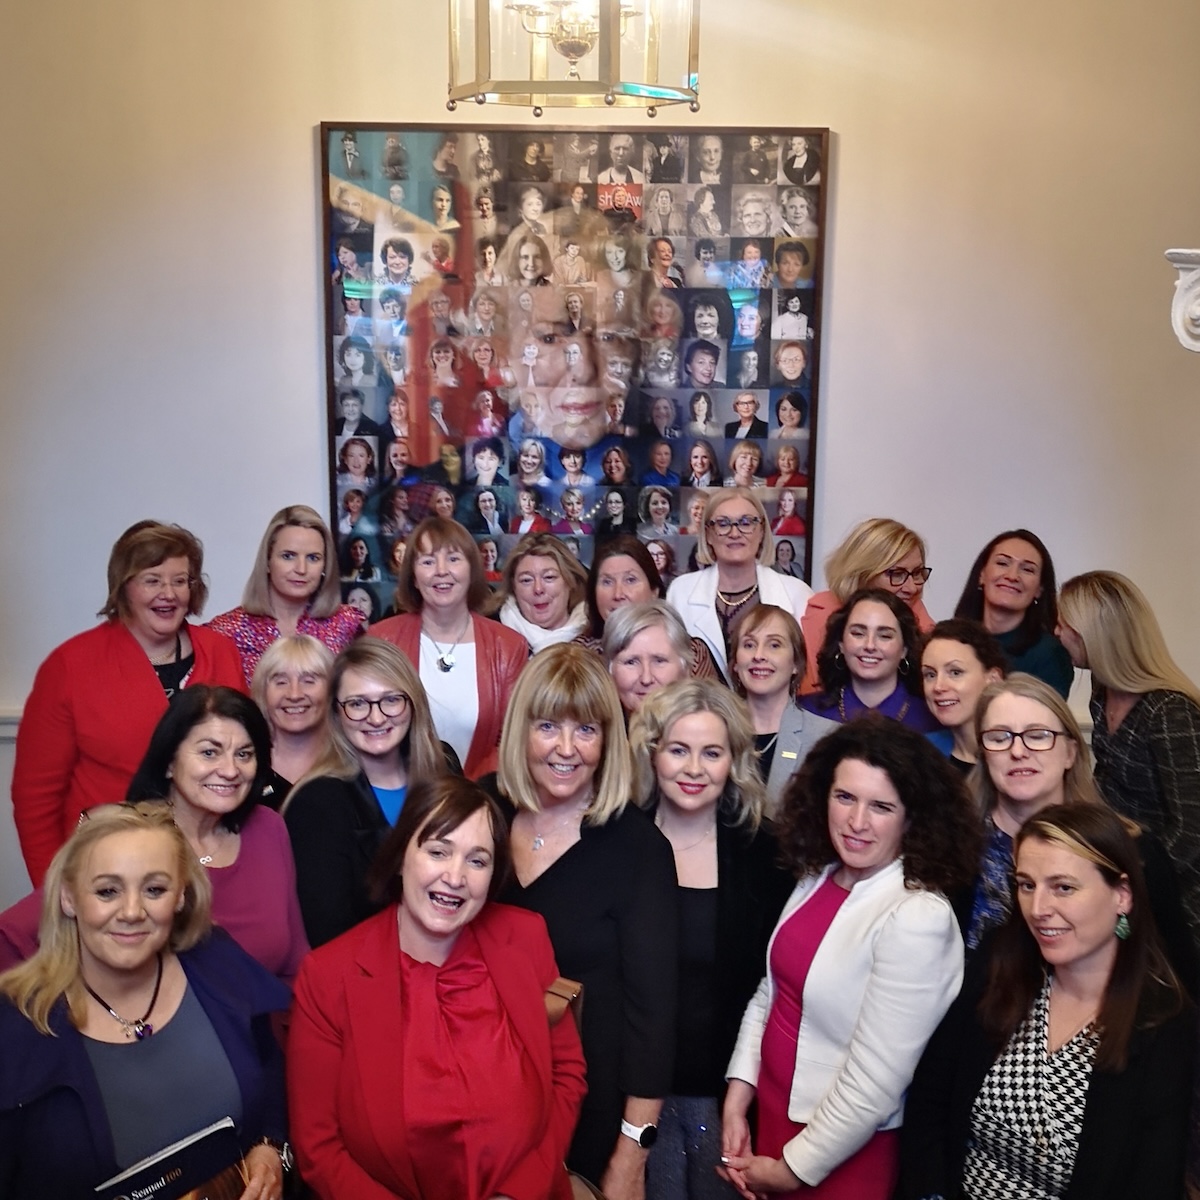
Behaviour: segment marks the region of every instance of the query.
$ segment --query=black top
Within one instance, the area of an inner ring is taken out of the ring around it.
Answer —
[[[1153,1029],[1136,1029],[1129,1044],[1129,1061],[1121,1073],[1096,1069],[1091,1073],[1073,1174],[1064,1200],[1175,1200],[1183,1194],[1183,1174],[1196,1030],[1196,1012],[1191,1007]],[[971,1109],[985,1077],[1003,1047],[995,1045],[978,1022],[977,1007],[987,980],[987,940],[968,961],[964,987],[925,1049],[908,1093],[901,1145],[901,1174],[895,1200],[920,1200],[937,1195],[953,1200],[962,1196],[962,1178],[970,1133]]]
[[[723,1092],[724,1074],[729,1056],[721,1057],[715,1033],[718,1022],[716,939],[718,887],[700,889],[680,886],[678,890],[680,911],[680,995],[687,998],[678,1010],[676,1060],[672,1092],[677,1095],[718,1096]]]
[[[570,1168],[599,1181],[616,1144],[626,1096],[660,1098],[670,1093],[674,1060],[678,949],[678,904],[674,863],[670,845],[643,812],[631,805],[602,825],[583,824],[580,839],[526,888],[513,878],[497,898],[539,913],[545,919],[560,973],[584,984],[581,1034],[588,1075],[588,1089],[567,1161]],[[510,803],[503,802],[509,821],[516,812]]]

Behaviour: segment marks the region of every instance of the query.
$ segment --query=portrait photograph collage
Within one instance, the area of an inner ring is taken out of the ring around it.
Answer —
[[[322,129],[331,496],[344,598],[375,621],[388,612],[408,532],[428,514],[454,517],[476,537],[490,582],[498,582],[511,549],[530,531],[558,534],[588,567],[597,539],[628,532],[644,541],[665,582],[694,568],[705,503],[716,489],[735,485],[759,489],[776,541],[776,570],[808,580],[817,427],[825,172],[829,130],[596,130],[324,124]]]

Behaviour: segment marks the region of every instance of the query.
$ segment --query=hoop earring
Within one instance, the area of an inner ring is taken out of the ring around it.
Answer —
[[[841,670],[845,665],[845,661],[841,650],[836,650],[833,659],[833,663],[836,669]]]
[[[907,676],[911,670],[911,663],[909,659],[906,655],[898,665],[897,671],[900,676]]]

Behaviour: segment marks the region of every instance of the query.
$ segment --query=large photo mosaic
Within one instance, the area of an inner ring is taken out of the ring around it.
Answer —
[[[523,533],[544,530],[559,535],[589,565],[597,539],[632,532],[645,542],[666,581],[693,568],[698,516],[711,490],[734,485],[760,488],[776,539],[776,569],[808,580],[820,365],[822,260],[828,130],[673,132],[323,125],[331,491],[345,598],[377,620],[388,608],[407,532],[430,512],[454,517],[475,534],[492,580]]]

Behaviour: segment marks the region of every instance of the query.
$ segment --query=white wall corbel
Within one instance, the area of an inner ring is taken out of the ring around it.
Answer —
[[[1181,344],[1188,350],[1200,353],[1200,249],[1170,249],[1165,252],[1165,256],[1178,272],[1171,312],[1172,327]]]

